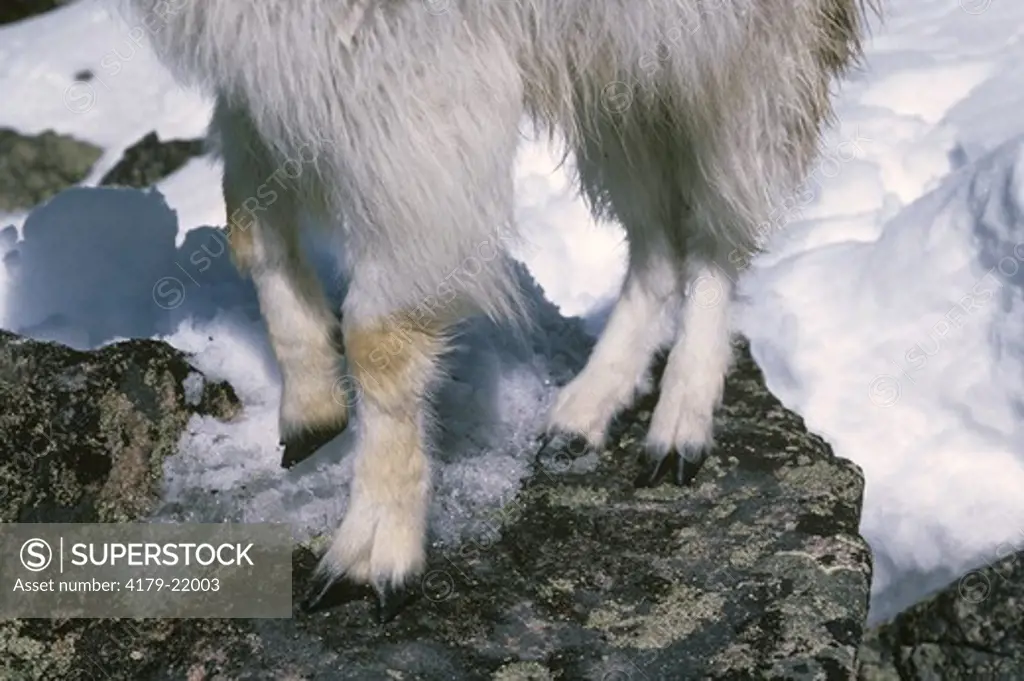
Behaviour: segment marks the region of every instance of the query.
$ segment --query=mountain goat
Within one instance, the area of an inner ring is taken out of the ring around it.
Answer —
[[[320,608],[333,586],[373,585],[383,621],[395,616],[424,567],[430,475],[426,429],[430,421],[428,401],[454,326],[471,313],[503,322],[522,321],[527,313],[507,248],[513,241],[513,166],[523,114],[564,139],[575,158],[579,185],[595,215],[617,219],[629,237],[629,264],[621,295],[584,370],[557,395],[543,447],[601,446],[610,422],[646,383],[654,354],[670,350],[646,443],[648,459],[636,484],[689,483],[712,442],[712,423],[730,360],[728,316],[733,280],[761,243],[758,225],[797,185],[818,152],[823,125],[830,120],[832,80],[858,61],[870,0],[123,0],[130,20],[148,32],[157,55],[184,83],[202,86],[217,100],[210,130],[224,162],[223,188],[233,260],[253,281],[283,379],[280,425],[285,467],[305,458],[344,429],[351,415],[337,388],[346,375],[358,384],[359,425],[350,502],[332,545],[320,561],[304,607]],[[340,238],[337,256],[348,284],[339,325],[298,242],[302,215]]]

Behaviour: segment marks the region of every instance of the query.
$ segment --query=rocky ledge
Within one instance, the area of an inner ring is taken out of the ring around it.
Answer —
[[[115,344],[93,352],[79,352],[58,344],[37,342],[0,330],[0,522],[128,522],[147,515],[158,498],[163,458],[175,454],[179,439],[193,413],[229,418],[238,413],[240,405],[230,385],[206,381],[179,352],[162,342],[139,340]]]
[[[389,625],[376,625],[371,601],[349,603],[319,614],[276,620],[14,620],[0,623],[0,679],[187,679],[194,681],[221,679],[590,679],[603,681],[673,679],[854,679],[871,577],[870,552],[858,532],[863,480],[856,466],[839,458],[768,392],[744,342],[740,342],[720,415],[718,448],[690,487],[637,490],[632,485],[653,396],[620,418],[606,451],[575,459],[568,454],[541,462],[518,496],[493,518],[494,536],[433,553],[417,599]],[[171,455],[191,413],[205,413],[229,419],[239,404],[228,386],[204,380],[178,351],[154,341],[126,341],[88,354],[0,332],[0,479],[5,493],[0,510],[3,521],[123,521],[146,517],[159,483],[162,459]],[[299,546],[293,551],[293,597],[296,604],[317,559],[309,548]]]
[[[1024,601],[1024,552],[1017,551],[1001,557],[966,574],[930,598],[904,611],[892,621],[869,633],[862,646],[859,681],[971,681],[982,679],[989,681],[1018,681],[1024,678],[1024,624],[1021,620],[1021,606]]]

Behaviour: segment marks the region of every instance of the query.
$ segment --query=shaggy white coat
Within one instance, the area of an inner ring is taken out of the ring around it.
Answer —
[[[654,463],[671,452],[696,461],[711,445],[712,421],[730,359],[728,316],[733,280],[770,231],[769,216],[794,195],[819,146],[821,125],[831,116],[829,86],[859,55],[865,8],[856,0],[124,0],[130,21],[149,30],[157,54],[183,81],[205,87],[219,101],[211,130],[225,160],[225,191],[259,223],[243,261],[252,273],[284,377],[281,429],[285,439],[323,422],[343,426],[347,412],[324,404],[338,381],[329,310],[294,244],[302,212],[339,237],[339,257],[350,286],[343,309],[345,332],[357,334],[395,315],[455,318],[478,310],[500,321],[523,319],[524,304],[504,250],[514,239],[512,170],[523,112],[566,139],[576,158],[581,188],[597,215],[619,219],[631,240],[629,270],[619,302],[585,370],[557,397],[550,430],[580,434],[599,447],[612,417],[649,385],[649,367],[655,351],[671,348],[647,443]],[[422,454],[428,390],[440,353],[410,341],[411,372],[396,389],[409,395],[403,406],[418,432],[412,445],[388,438],[394,413],[381,395],[366,397],[352,504],[322,570],[383,584],[403,582],[422,568],[428,473]]]

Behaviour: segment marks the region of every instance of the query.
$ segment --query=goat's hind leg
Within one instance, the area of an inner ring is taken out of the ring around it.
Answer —
[[[667,477],[680,486],[691,482],[710,448],[714,411],[721,397],[724,378],[730,358],[728,314],[732,283],[728,259],[716,251],[717,244],[695,215],[694,207],[708,200],[712,188],[703,185],[693,157],[678,130],[664,129],[656,110],[649,115],[638,111],[617,125],[610,123],[588,136],[577,155],[580,178],[592,204],[618,218],[628,234],[630,260],[627,278],[609,321],[583,371],[559,393],[550,417],[546,446],[564,448],[568,440],[570,453],[579,454],[581,441],[592,447],[602,446],[615,413],[629,407],[637,394],[649,387],[651,362],[658,351],[671,348],[661,383],[661,391],[645,444],[646,460],[635,485],[655,485]]]
[[[644,469],[634,482],[639,487],[656,486],[666,478],[678,485],[688,485],[698,473],[713,444],[713,425],[714,413],[722,398],[725,378],[732,357],[729,323],[729,312],[735,271],[728,259],[695,253],[684,257],[681,273],[686,294],[681,310],[681,324],[661,379],[661,392],[653,414],[645,444],[646,458]]]
[[[299,239],[297,196],[278,186],[273,201],[261,199],[261,187],[277,169],[245,115],[219,104],[213,125],[221,137],[224,160],[223,192],[229,221],[228,234],[233,260],[240,271],[250,275],[256,288],[262,314],[281,373],[282,383],[279,429],[284,451],[281,464],[286,469],[306,458],[345,429],[348,421],[348,407],[341,384],[340,330],[317,277],[304,256]]]
[[[542,450],[567,448],[573,456],[603,445],[613,418],[651,388],[650,368],[655,355],[674,340],[682,293],[677,267],[663,230],[670,224],[680,207],[671,186],[672,171],[653,146],[646,152],[620,136],[620,131],[608,123],[587,134],[576,155],[579,180],[595,214],[609,213],[621,222],[627,233],[629,245],[629,267],[620,295],[601,335],[583,370],[559,392],[552,410]]]
[[[672,264],[662,254],[651,252],[646,244],[642,245],[630,243],[630,265],[619,297],[605,327],[584,369],[559,392],[549,418],[547,434],[542,448],[566,448],[574,457],[603,445],[613,418],[621,411],[631,406],[638,395],[649,392],[652,386],[651,366],[654,356],[673,340],[681,297]]]

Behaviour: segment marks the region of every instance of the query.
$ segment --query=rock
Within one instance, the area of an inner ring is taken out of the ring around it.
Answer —
[[[978,679],[1015,681],[1024,678],[1024,630],[1020,616],[1024,595],[1024,552],[1016,552],[996,562],[971,571],[926,600],[918,603],[866,635],[862,646],[859,679],[863,681],[905,681],[941,679],[945,681],[973,680]]]
[[[203,139],[160,141],[155,131],[146,135],[125,151],[121,159],[100,181],[100,185],[120,185],[143,189],[157,182],[181,168],[191,158],[202,155],[205,151]]]
[[[69,3],[72,0],[5,0],[0,5],[0,25],[7,24],[47,12]]]
[[[720,417],[718,446],[690,488],[635,489],[632,485],[654,397],[648,397],[619,419],[607,450],[572,460],[564,456],[542,462],[518,496],[487,521],[490,530],[457,547],[434,546],[415,601],[388,626],[375,625],[370,600],[350,603],[322,613],[283,620],[28,620],[0,623],[0,658],[15,678],[108,679],[485,679],[494,681],[565,679],[621,680],[694,679],[854,679],[872,572],[869,549],[858,533],[863,477],[853,463],[834,457],[828,446],[768,392],[744,342],[739,342]],[[49,389],[27,400],[37,418],[64,419],[62,407],[72,394],[91,395],[97,388],[77,385],[109,364],[120,367],[100,393],[136,418],[122,417],[117,432],[134,427],[159,399],[184,402],[180,374],[153,369],[152,362],[175,354],[144,342],[133,353],[60,355],[77,361],[76,367],[33,360],[22,372],[44,373]],[[297,604],[318,556],[309,546],[297,546],[293,554],[293,602]],[[60,491],[58,477],[35,473],[19,494],[48,499]],[[100,490],[112,478],[104,466],[78,459],[83,468],[67,472]],[[12,421],[0,438],[22,442],[30,438],[32,419]],[[80,429],[86,439],[103,437],[101,421],[91,420]],[[163,389],[140,389],[154,370]],[[137,505],[124,503],[120,517],[130,517]],[[33,516],[50,519],[58,509]]]
[[[183,355],[160,341],[134,340],[111,345],[87,354],[60,345],[24,339],[0,329],[0,522],[124,522],[146,515],[159,495],[163,457],[172,455],[191,415],[197,413],[229,418],[241,407],[230,385],[205,380],[200,396],[185,388],[190,375],[196,373]]]
[[[34,136],[24,135],[12,129],[0,128],[0,213],[26,211],[64,189],[84,180],[102,153],[101,149],[89,143],[49,131]]]
[[[12,129],[0,128],[0,213],[25,211],[65,189],[83,181],[102,154],[102,150],[94,145],[48,131],[36,136],[24,135]],[[202,139],[160,141],[156,133],[151,132],[127,149],[114,167],[104,175],[99,184],[146,188],[178,170],[190,159],[206,152]],[[79,72],[75,78],[88,80],[92,72]]]

